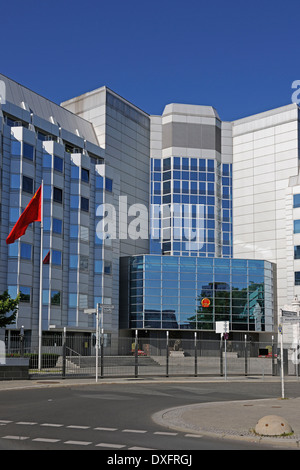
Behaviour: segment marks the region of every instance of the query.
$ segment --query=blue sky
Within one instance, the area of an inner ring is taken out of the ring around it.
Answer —
[[[215,106],[222,120],[231,120],[291,103],[292,82],[300,79],[300,62],[298,49],[300,42],[300,0],[277,1],[255,0],[248,2],[233,0],[223,1],[179,0],[95,0],[9,1],[3,0],[1,7],[1,46],[0,72],[57,103],[105,85],[150,114],[161,114],[166,104],[173,102],[210,105]]]

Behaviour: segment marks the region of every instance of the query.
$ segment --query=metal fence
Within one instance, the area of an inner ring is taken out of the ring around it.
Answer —
[[[16,339],[6,349],[7,357],[29,357],[29,371],[30,377],[38,376],[83,377],[96,376],[96,364],[98,378],[113,377],[136,377],[205,376],[254,375],[258,376],[271,375],[280,375],[280,349],[277,344],[261,343],[247,341],[243,342],[224,340],[219,341],[195,339],[176,340],[168,339],[120,337],[117,341],[101,339],[97,353],[94,337],[78,336],[65,339],[59,336],[44,336],[42,344],[41,369],[38,368],[38,350],[29,346],[20,339]],[[294,375],[299,376],[300,369],[294,355],[294,351],[285,346],[283,357],[284,371],[286,375]]]

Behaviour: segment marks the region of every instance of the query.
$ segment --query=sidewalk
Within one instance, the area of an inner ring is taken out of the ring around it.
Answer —
[[[251,400],[244,400],[195,404],[163,410],[153,415],[153,420],[158,424],[175,430],[226,439],[237,439],[289,448],[300,448],[300,382],[298,378],[286,378],[286,382],[299,382],[299,397],[293,397]],[[101,386],[105,384],[156,383],[224,383],[224,378],[218,377],[179,377],[165,378],[111,378],[99,379],[97,383],[93,378],[83,379],[79,378],[67,379],[40,379],[21,381],[0,381],[0,391],[22,389],[93,385]],[[258,436],[253,431],[259,419],[270,415],[275,415],[284,418],[292,428],[294,434],[284,437],[276,437]],[[244,382],[254,377],[229,377],[226,382]],[[281,381],[278,377],[265,377],[264,379],[258,378],[256,380],[272,383]]]

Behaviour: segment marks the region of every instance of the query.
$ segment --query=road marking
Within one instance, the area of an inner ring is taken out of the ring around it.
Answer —
[[[89,426],[73,425],[68,425],[67,428],[78,429],[88,429],[91,427]]]
[[[94,430],[107,431],[117,431],[117,428],[113,428],[101,427],[98,427],[94,428]]]
[[[55,443],[60,441],[60,439],[56,439],[44,438],[34,438],[33,441],[41,442],[50,443]]]
[[[204,437],[202,435],[190,434],[185,434],[185,437],[189,437],[200,438]]]
[[[100,443],[95,446],[97,447],[106,447],[120,449],[126,447],[126,445],[114,444],[104,443]]]
[[[159,435],[164,435],[175,436],[179,434],[177,433],[167,432],[163,432],[159,431],[158,432],[154,432],[154,434]]]
[[[41,424],[41,426],[54,427],[61,427],[65,426],[62,424],[48,423],[45,423]]]
[[[1,438],[6,439],[21,440],[25,440],[30,438],[26,436],[17,436],[7,435],[9,436],[4,436]]]
[[[71,441],[65,441],[64,444],[79,445],[88,445],[92,444],[92,442],[82,441],[75,441],[69,440]]]
[[[123,430],[122,431],[122,432],[137,433],[144,433],[148,432],[145,430],[141,430],[129,429],[125,429]]]
[[[30,425],[30,426],[38,424],[35,422],[16,422],[17,425]]]
[[[13,422],[14,421],[4,420],[0,420],[1,425],[3,425],[8,424]]]
[[[127,450],[155,450],[155,449],[143,447],[133,446],[135,447],[131,447]]]

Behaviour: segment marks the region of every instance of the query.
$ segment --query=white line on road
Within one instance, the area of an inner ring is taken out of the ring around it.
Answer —
[[[145,430],[141,430],[129,429],[125,429],[123,430],[122,431],[122,432],[137,433],[147,433],[147,431]]]
[[[67,428],[78,429],[88,429],[91,427],[89,426],[73,425],[68,425]]]
[[[7,439],[20,440],[25,440],[30,438],[26,436],[17,436],[9,435],[7,436],[2,436],[3,439]]]
[[[185,434],[185,437],[189,437],[200,438],[204,437],[202,435],[190,434]]]
[[[135,447],[131,447],[127,450],[155,450],[157,449],[143,447],[133,446]]]
[[[62,424],[48,423],[45,423],[41,424],[41,426],[50,427],[61,427],[65,426]]]
[[[30,426],[38,424],[35,422],[16,422],[17,425],[30,425]]]
[[[117,428],[113,428],[101,427],[98,427],[94,428],[94,430],[105,431],[117,431]]]
[[[4,420],[0,420],[0,423],[1,425],[4,424],[2,425],[12,423],[13,421]]]
[[[82,441],[78,441],[68,440],[70,441],[65,441],[64,444],[79,445],[88,445],[92,444],[92,442]]]
[[[120,449],[126,447],[126,445],[115,444],[105,443],[100,443],[95,446],[97,447],[104,447]]]
[[[159,435],[163,435],[174,436],[178,435],[178,433],[166,432],[156,431],[158,432],[154,432],[154,434]]]
[[[34,438],[33,441],[41,442],[50,443],[55,443],[60,441],[60,439],[56,439],[44,438]]]

